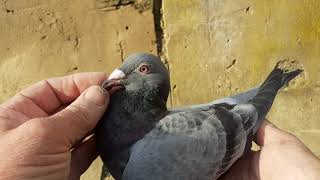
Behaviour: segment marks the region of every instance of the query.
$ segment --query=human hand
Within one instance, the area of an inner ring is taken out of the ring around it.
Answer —
[[[265,121],[256,136],[256,143],[262,147],[259,151],[252,151],[237,161],[231,169],[219,179],[224,180],[282,180],[286,179],[293,180],[315,180],[320,178],[320,160],[296,137],[276,127],[268,121]]]
[[[88,168],[91,163],[97,156],[94,136],[88,137],[104,112],[109,101],[109,96],[98,86],[91,85],[100,85],[107,76],[103,73],[83,73],[75,75],[41,81],[20,92],[12,98],[0,105],[0,180],[7,179],[13,180],[18,179],[22,179],[26,180],[31,179],[51,179],[55,180],[60,179],[79,179],[80,175]],[[86,141],[81,141],[86,138]]]

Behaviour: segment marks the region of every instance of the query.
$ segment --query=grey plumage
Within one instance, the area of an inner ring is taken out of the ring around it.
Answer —
[[[119,68],[126,76],[116,82],[125,87],[112,95],[109,107],[99,124],[96,132],[98,149],[103,160],[112,175],[117,179],[204,179],[216,179],[232,166],[235,161],[251,148],[252,138],[261,124],[272,104],[278,90],[302,71],[300,70],[286,72],[276,66],[262,85],[245,93],[220,100],[207,104],[178,108],[170,110],[166,109],[166,102],[170,87],[169,75],[163,63],[156,56],[145,54],[135,54],[128,57],[124,64]],[[104,87],[110,86],[112,79],[104,83]],[[141,69],[142,65],[147,65],[147,70]]]

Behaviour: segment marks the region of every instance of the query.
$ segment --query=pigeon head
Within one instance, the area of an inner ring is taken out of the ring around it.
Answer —
[[[148,94],[148,98],[152,99],[157,98],[161,98],[157,100],[165,101],[166,103],[170,88],[170,83],[169,74],[165,66],[161,60],[156,56],[150,54],[139,53],[133,54],[127,57],[121,66],[113,71],[108,78],[103,84],[103,86],[107,91],[112,92],[119,91],[124,88],[127,93],[138,94]]]

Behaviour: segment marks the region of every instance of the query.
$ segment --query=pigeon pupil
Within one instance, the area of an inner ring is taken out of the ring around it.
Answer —
[[[140,72],[143,73],[148,73],[149,71],[149,69],[147,65],[142,65],[139,69]]]

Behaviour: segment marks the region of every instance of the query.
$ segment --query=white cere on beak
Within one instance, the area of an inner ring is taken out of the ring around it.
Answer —
[[[116,69],[109,75],[108,80],[116,79],[120,79],[124,77],[125,77],[125,73],[122,71],[118,69]]]

